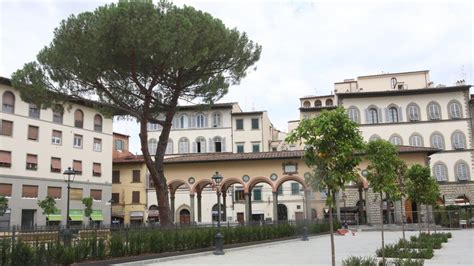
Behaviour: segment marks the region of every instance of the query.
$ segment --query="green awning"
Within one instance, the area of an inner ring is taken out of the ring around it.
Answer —
[[[46,217],[48,220],[49,221],[62,221],[62,215],[60,214],[49,214],[51,215],[47,215]]]
[[[69,217],[70,221],[83,221],[83,211],[81,210],[70,210]]]
[[[102,211],[100,210],[93,210],[90,217],[92,219],[90,220],[97,221],[103,221],[104,219],[102,213]]]

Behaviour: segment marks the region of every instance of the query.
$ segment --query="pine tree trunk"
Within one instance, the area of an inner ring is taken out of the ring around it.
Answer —
[[[384,224],[383,209],[383,205],[382,192],[380,192],[380,207],[381,223],[381,227],[382,245],[381,249],[382,251],[382,265],[386,265],[385,260],[384,243]]]

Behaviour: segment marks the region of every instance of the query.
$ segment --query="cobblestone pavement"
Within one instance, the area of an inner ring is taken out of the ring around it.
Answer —
[[[157,265],[161,266],[166,265],[330,265],[331,261],[330,252],[330,243],[329,236],[310,237],[309,241],[292,240],[225,250],[226,254],[221,256],[212,255],[212,252],[208,252],[130,263],[122,265]],[[425,265],[474,265],[474,230],[464,230],[460,231],[452,231],[453,237],[447,244],[443,244],[442,250],[436,250],[433,258],[425,261]],[[350,256],[375,256],[375,250],[381,246],[381,236],[380,232],[374,231],[369,232],[355,232],[355,235],[335,236],[336,250],[336,261],[337,265],[341,265],[342,260]],[[402,232],[385,232],[385,244],[393,243],[402,237]],[[407,238],[418,233],[411,231],[406,233]]]

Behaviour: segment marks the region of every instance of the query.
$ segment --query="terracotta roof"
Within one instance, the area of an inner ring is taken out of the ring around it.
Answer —
[[[469,90],[472,85],[462,85],[460,86],[451,86],[447,87],[427,88],[415,89],[397,90],[375,91],[362,92],[338,93],[337,94],[339,98],[348,98],[371,97],[389,96],[408,95],[414,95],[434,93],[439,93],[457,91]]]
[[[0,84],[7,85],[7,86],[11,86],[11,80],[8,78],[0,76]]]

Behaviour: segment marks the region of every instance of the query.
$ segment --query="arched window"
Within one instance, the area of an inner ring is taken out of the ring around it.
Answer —
[[[430,138],[431,146],[431,147],[439,149],[445,149],[444,138],[441,134],[442,133],[433,133]]]
[[[428,105],[427,112],[428,110],[428,118],[431,120],[439,120],[442,118],[441,114],[441,110],[440,105],[436,102],[430,102]]]
[[[347,112],[348,112],[349,119],[354,122],[359,123],[360,123],[360,113],[358,108],[353,106],[352,106],[350,107],[349,107]]]
[[[448,179],[448,177],[447,168],[445,164],[440,162],[437,162],[433,167],[433,172],[434,176],[438,182],[447,181]]]
[[[454,100],[452,100],[448,105],[449,114],[452,119],[462,118],[462,109],[461,105],[458,101]]]
[[[457,180],[460,181],[466,181],[470,179],[469,176],[469,168],[466,162],[462,161],[460,161],[455,164],[455,175]]]
[[[407,112],[408,120],[411,121],[419,121],[421,118],[420,114],[420,110],[419,106],[415,103],[410,103],[407,107]]]
[[[39,119],[40,117],[40,111],[39,107],[35,104],[34,103],[30,103],[29,106],[29,117]]]
[[[374,141],[379,140],[382,138],[380,136],[376,135],[372,135],[369,139],[369,141]]]
[[[327,99],[325,102],[325,106],[333,106],[333,100],[331,99]]]
[[[222,114],[220,112],[217,112],[213,113],[213,127],[222,127]]]
[[[390,143],[392,143],[394,145],[403,145],[403,142],[401,137],[397,134],[393,134],[389,139]]]
[[[98,114],[97,113],[94,117],[94,131],[101,132],[102,132],[102,121],[103,121],[101,116]]]
[[[74,114],[74,126],[78,128],[83,128],[84,115],[82,111],[83,110],[77,109]]]
[[[206,139],[203,137],[198,137],[193,144],[193,153],[205,153],[206,151]]]
[[[188,116],[185,114],[184,114],[179,117],[179,125],[178,129],[179,128],[183,129],[188,127]]]
[[[367,120],[368,124],[378,124],[379,122],[379,116],[377,108],[369,108],[367,112]]]
[[[165,154],[173,154],[173,140],[169,138],[168,141]]]
[[[452,135],[451,137],[452,145],[454,149],[464,149],[466,148],[466,144],[465,137],[464,133],[460,131],[455,131]]]
[[[399,116],[399,111],[397,107],[392,107],[394,106],[390,107],[389,106],[387,113],[387,122],[390,123],[396,123],[400,121]]]
[[[207,127],[207,116],[206,118],[204,114],[198,114],[196,117],[196,127],[199,128],[203,128]]]
[[[63,110],[62,106],[55,106],[53,109],[53,122],[58,124],[62,124],[63,122]]]
[[[158,143],[156,139],[154,138],[150,138],[152,139],[149,139],[148,143],[148,147],[150,155],[152,155],[156,154],[157,146]]]
[[[160,125],[157,123],[153,123],[149,122],[147,126],[148,131],[158,131],[160,129]]]
[[[178,152],[181,154],[189,153],[189,140],[187,138],[183,137],[179,139],[178,146]]]
[[[303,102],[303,107],[307,108],[311,107],[311,103],[310,102],[306,100],[306,101]]]
[[[314,106],[317,107],[321,107],[322,106],[322,102],[320,100],[316,100],[314,103]]]
[[[220,137],[221,136],[217,136],[212,139],[212,145],[213,149],[210,150],[216,152],[221,152],[225,151],[225,146],[224,138]]]
[[[416,133],[415,133],[411,135],[409,141],[411,146],[424,147],[423,140],[422,136]]]
[[[15,97],[13,93],[9,91],[7,91],[3,93],[2,100],[2,111],[6,113],[14,113],[15,105]]]

